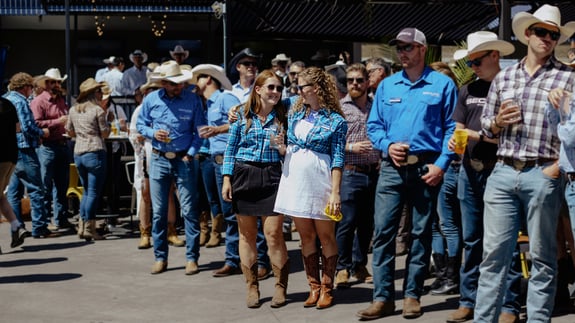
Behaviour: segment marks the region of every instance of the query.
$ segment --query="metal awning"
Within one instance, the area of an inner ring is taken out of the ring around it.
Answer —
[[[34,16],[47,15],[43,8],[40,0],[0,0],[0,15],[13,16]]]

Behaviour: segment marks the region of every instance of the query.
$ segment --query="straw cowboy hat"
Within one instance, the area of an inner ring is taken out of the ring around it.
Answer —
[[[89,78],[87,79],[81,83],[79,88],[80,92],[76,100],[78,102],[82,102],[86,97],[87,96],[92,93],[98,89],[103,87],[105,86],[105,82],[98,82],[93,78]]]
[[[180,67],[177,62],[173,60],[165,62],[159,66],[159,71],[151,73],[150,78],[153,81],[159,81],[164,80],[169,81],[175,83],[180,83],[191,80],[193,76],[192,72],[187,70]]]
[[[561,25],[561,14],[558,7],[545,4],[538,9],[532,14],[525,12],[517,13],[514,17],[512,23],[512,28],[515,35],[520,42],[527,45],[527,41],[524,36],[524,32],[532,25],[538,23],[542,23],[555,26],[560,30],[561,36],[558,41],[558,45],[564,42],[575,32],[575,22],[569,22],[562,26]]]
[[[286,56],[286,54],[284,53],[279,53],[281,54],[277,54],[276,57],[271,60],[272,65],[274,65],[278,63],[279,62],[287,62],[291,61],[291,58]]]
[[[112,92],[111,88],[110,88],[108,83],[104,81],[100,82],[100,84],[102,84],[101,90],[102,92],[102,100],[105,100],[109,98]]]
[[[151,77],[148,77],[147,82],[144,84],[140,86],[140,90],[143,94],[144,93],[150,88],[162,88],[162,85],[160,81],[156,80],[152,80]],[[155,67],[152,73],[160,73],[160,65],[159,65]]]
[[[501,56],[509,55],[513,53],[515,49],[513,45],[507,41],[499,40],[498,39],[496,34],[492,32],[486,31],[479,31],[469,34],[467,37],[467,49],[460,49],[455,52],[453,58],[457,60],[464,58],[471,54],[483,51],[494,50],[499,51]]]
[[[175,56],[177,54],[183,54],[184,56],[183,60],[185,60],[187,59],[189,55],[189,51],[188,50],[184,50],[182,46],[180,45],[176,45],[173,51],[170,51],[170,54],[173,59],[175,59],[174,55]]]
[[[132,63],[134,63],[134,56],[141,56],[142,58],[142,63],[144,63],[147,61],[148,57],[148,55],[144,52],[138,49],[135,50],[129,54],[129,58]]]
[[[108,64],[113,64],[114,60],[115,60],[115,56],[110,56],[109,58],[103,59],[103,63]]]
[[[199,76],[202,75],[208,75],[218,80],[222,88],[226,90],[232,90],[232,85],[230,81],[227,77],[223,68],[219,66],[211,64],[201,64],[196,66],[192,69],[193,77],[191,81],[192,84],[196,84]]]

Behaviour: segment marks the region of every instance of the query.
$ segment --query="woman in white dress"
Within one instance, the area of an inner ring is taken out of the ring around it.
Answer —
[[[315,307],[319,309],[330,307],[333,301],[332,292],[338,254],[335,233],[335,222],[324,214],[326,207],[338,214],[341,206],[340,197],[341,171],[344,164],[344,155],[347,127],[340,105],[335,84],[330,76],[319,68],[311,67],[300,73],[298,79],[298,90],[300,97],[293,106],[288,117],[288,145],[274,211],[293,218],[301,238],[303,259],[311,291],[303,307]],[[320,282],[319,269],[319,251],[316,245],[317,238],[321,241],[322,275]]]

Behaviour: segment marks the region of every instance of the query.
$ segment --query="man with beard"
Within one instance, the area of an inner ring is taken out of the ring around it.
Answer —
[[[40,128],[49,130],[49,136],[43,139],[41,146],[36,150],[41,166],[42,180],[46,191],[44,201],[45,209],[48,213],[53,212],[54,221],[52,229],[69,228],[73,226],[68,221],[66,208],[67,204],[66,193],[69,175],[70,154],[66,138],[64,137],[66,124],[68,119],[68,107],[63,96],[63,91],[60,84],[67,79],[67,75],[61,76],[59,69],[55,68],[49,68],[44,75],[44,91],[33,99],[30,105],[35,120]],[[48,234],[33,236],[37,238],[49,236]],[[51,204],[53,201],[53,209]]]
[[[372,104],[372,99],[367,96],[368,84],[367,80],[368,74],[364,65],[360,63],[349,65],[346,71],[348,94],[340,102],[348,124],[348,129],[346,137],[345,160],[346,162],[342,176],[341,189],[341,209],[343,216],[342,221],[337,224],[336,231],[339,258],[337,266],[338,271],[335,282],[337,288],[344,288],[349,287],[349,275],[353,274],[358,282],[369,282],[373,280],[366,268],[368,250],[373,231],[373,220],[375,188],[377,182],[380,157],[381,152],[373,148],[367,136],[366,123]]]
[[[405,28],[389,44],[396,47],[397,54],[404,70],[386,78],[379,84],[367,125],[367,132],[374,148],[382,151],[383,159],[376,189],[375,202],[373,256],[373,279],[374,283],[373,302],[369,307],[356,313],[362,319],[373,319],[393,314],[395,307],[395,240],[403,206],[406,202],[412,211],[411,244],[405,267],[403,298],[403,318],[417,318],[422,314],[420,300],[431,254],[431,221],[437,206],[437,198],[443,175],[456,155],[448,149],[448,140],[453,133],[455,125],[451,117],[457,101],[457,88],[451,79],[425,65],[425,56],[427,51],[426,36],[416,28]]]

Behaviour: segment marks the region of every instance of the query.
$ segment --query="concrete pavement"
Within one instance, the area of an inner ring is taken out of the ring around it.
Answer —
[[[359,310],[367,307],[372,295],[372,284],[354,284],[350,289],[334,291],[336,305],[327,309],[303,308],[302,304],[308,293],[308,287],[303,268],[297,240],[287,243],[292,265],[288,290],[288,303],[284,308],[274,309],[269,307],[274,285],[274,277],[260,283],[262,306],[257,309],[248,309],[245,305],[245,284],[241,275],[219,278],[212,277],[211,272],[223,265],[225,247],[201,248],[200,273],[193,276],[184,276],[185,249],[170,247],[168,272],[158,275],[149,275],[153,260],[152,249],[140,250],[136,248],[138,241],[135,235],[123,234],[116,236],[109,236],[109,240],[86,243],[73,234],[49,239],[27,239],[22,247],[10,249],[9,225],[5,223],[0,226],[0,245],[4,254],[0,255],[0,322],[234,322],[282,322],[286,323],[307,322],[358,322],[355,313]],[[457,307],[457,295],[445,297],[427,295],[422,297],[423,316],[410,322],[444,322],[448,314]],[[396,315],[373,321],[378,322],[398,322],[405,321],[401,316],[402,301],[396,301]],[[406,257],[399,257],[397,263],[396,288],[401,291],[403,263]],[[575,314],[553,318],[553,322],[566,323],[575,321]],[[402,299],[399,292],[396,299]]]

